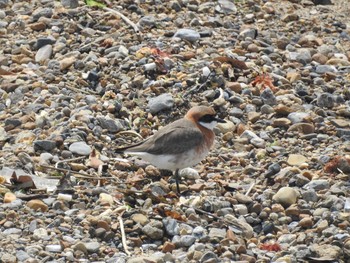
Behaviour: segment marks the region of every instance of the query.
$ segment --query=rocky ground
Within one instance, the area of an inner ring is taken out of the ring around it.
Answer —
[[[279,1],[245,0],[232,2],[227,0],[211,1],[196,0],[162,1],[107,1],[108,8],[98,8],[76,0],[49,1],[45,0],[28,1],[0,0],[0,194],[0,262],[309,262],[350,262],[350,156],[350,6],[347,0],[338,1],[302,0]],[[117,155],[113,149],[148,137],[162,126],[182,116],[194,104],[212,105],[227,123],[218,127],[216,145],[208,157],[195,167],[181,171],[181,198],[176,195],[172,176],[134,158]]]

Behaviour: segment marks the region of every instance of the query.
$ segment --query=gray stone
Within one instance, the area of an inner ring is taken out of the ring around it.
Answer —
[[[138,22],[138,24],[142,27],[154,27],[156,24],[156,20],[154,16],[150,15],[146,16],[145,16],[141,18]]]
[[[189,180],[195,180],[200,178],[200,176],[197,170],[192,168],[184,168],[179,171],[179,174],[180,176],[185,178]]]
[[[257,30],[254,28],[247,28],[240,32],[239,37],[244,40],[248,38],[255,39],[257,35]]]
[[[209,262],[213,263],[220,262],[219,258],[217,256],[214,252],[210,251],[203,254],[204,255],[200,258],[199,262],[202,263]]]
[[[61,245],[57,244],[54,244],[50,245],[46,245],[45,247],[45,251],[50,252],[58,253],[63,251],[63,249]]]
[[[47,140],[38,140],[33,142],[33,146],[35,151],[45,151],[49,152],[55,149],[56,147],[56,143],[55,141]]]
[[[163,225],[161,222],[157,221],[152,221],[146,225],[142,228],[143,233],[145,234],[150,238],[156,240],[162,239],[164,234],[163,229]]]
[[[48,37],[44,37],[38,38],[36,44],[36,48],[39,49],[47,45],[53,45],[56,41],[54,37],[50,37],[50,36]]]
[[[195,241],[196,239],[197,238],[191,235],[184,235],[180,237],[180,241],[181,245],[179,246],[184,247],[190,247]]]
[[[36,21],[41,17],[45,17],[50,18],[53,14],[53,8],[42,8],[41,7],[37,8],[37,9],[33,11],[32,16],[33,20]]]
[[[0,8],[5,8],[8,4],[9,0],[0,0]]]
[[[179,234],[179,227],[177,221],[175,219],[168,217],[167,218],[163,218],[163,220],[162,221],[165,228],[166,233],[170,236],[174,236]]]
[[[89,253],[95,253],[99,252],[99,250],[101,246],[102,245],[98,242],[88,242],[84,243],[84,244],[86,248]]]
[[[91,147],[84,142],[82,141],[78,142],[75,142],[70,145],[69,148],[70,151],[75,154],[82,155],[86,156],[90,154],[92,150],[91,151]]]
[[[214,227],[210,229],[208,236],[211,238],[215,238],[224,239],[226,236],[226,229],[224,228],[214,228]]]
[[[61,0],[61,3],[64,7],[73,9],[78,7],[79,5],[79,4],[78,0]]]
[[[319,94],[317,98],[317,104],[319,107],[326,108],[332,108],[334,105],[335,104],[334,99],[332,94],[328,93],[321,93],[323,94]]]
[[[186,40],[190,42],[195,42],[200,39],[200,33],[195,30],[191,29],[187,29],[183,28],[185,29],[180,29],[174,34],[174,38],[175,37]]]
[[[19,262],[22,262],[29,258],[30,258],[29,254],[23,250],[18,250],[16,253],[16,257]]]
[[[305,189],[312,189],[316,191],[327,189],[331,186],[330,185],[328,181],[324,179],[315,179],[317,180],[313,180],[304,186]]]
[[[120,121],[112,119],[109,117],[99,116],[95,118],[98,120],[98,121],[100,125],[103,129],[107,129],[109,133],[116,133],[123,129],[123,125],[120,122]]]
[[[333,72],[333,73],[337,72],[337,70],[334,66],[330,65],[317,65],[316,68],[316,73],[323,74],[329,72]]]
[[[215,10],[216,11],[220,13],[226,14],[230,14],[238,12],[237,11],[237,9],[233,1],[227,0],[219,0],[218,3],[218,5],[216,5]]]
[[[150,100],[148,104],[148,108],[152,114],[155,114],[159,112],[164,110],[168,110],[172,108],[174,104],[174,100],[171,94],[167,93],[163,94],[151,99]]]
[[[261,94],[260,96],[263,101],[264,104],[270,105],[270,106],[278,104],[277,103],[276,98],[274,94],[270,88],[266,88]]]
[[[42,47],[41,47],[37,52],[35,56],[35,61],[39,63],[42,63],[49,59],[50,59],[51,56],[53,51],[52,45],[46,45]]]
[[[17,228],[7,228],[9,229],[5,229],[2,233],[4,235],[18,235],[22,234],[22,230]]]
[[[309,116],[310,118],[310,114],[305,112],[293,112],[289,114],[287,118],[294,124],[304,122],[304,119],[308,118]]]

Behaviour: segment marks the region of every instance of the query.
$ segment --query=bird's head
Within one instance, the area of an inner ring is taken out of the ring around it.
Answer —
[[[195,106],[190,109],[184,117],[190,120],[191,120],[208,129],[213,130],[217,123],[225,123],[226,121],[221,119],[216,116],[216,113],[213,108],[205,106]]]

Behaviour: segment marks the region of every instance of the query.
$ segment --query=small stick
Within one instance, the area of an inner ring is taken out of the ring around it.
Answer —
[[[140,31],[137,25],[134,23],[128,18],[120,12],[110,8],[106,7],[102,8],[106,11],[108,11],[118,16],[124,20],[124,22],[125,22],[132,27],[136,34],[139,36]]]
[[[143,138],[140,134],[135,131],[131,130],[127,130],[125,131],[121,131],[117,133],[117,135],[121,135],[126,134],[134,135],[142,139],[143,139]]]
[[[253,182],[248,189],[245,195],[248,196],[251,191],[255,185],[255,182]]]
[[[80,156],[82,157],[79,157],[68,159],[63,160],[59,161],[55,164],[55,168],[58,168],[58,166],[60,163],[64,163],[68,162],[75,161],[87,158],[84,156]]]
[[[124,212],[122,212],[118,217],[119,222],[120,226],[120,229],[122,237],[122,241],[123,247],[125,251],[130,257],[131,253],[128,249],[126,242],[126,237],[124,227],[122,216]]]
[[[97,180],[106,179],[117,179],[114,177],[96,177],[90,176],[87,174],[74,171],[62,168],[58,168],[51,166],[43,165],[41,165],[39,166],[43,168],[55,170],[63,172],[69,172],[76,175],[73,176],[80,178],[91,179]],[[59,178],[58,176],[57,178]]]

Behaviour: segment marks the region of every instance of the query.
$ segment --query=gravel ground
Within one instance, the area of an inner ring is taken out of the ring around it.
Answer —
[[[176,1],[107,1],[107,7],[96,8],[75,0],[50,1],[44,0],[30,1],[0,0],[0,262],[223,262],[350,262],[350,49],[350,6],[348,1],[306,0],[274,1],[265,0],[229,1],[180,0]],[[148,137],[161,127],[183,116],[192,105],[211,105],[228,122],[217,127],[215,146],[208,157],[196,166],[181,171],[181,197],[177,196],[173,176],[133,157],[117,155],[113,149]]]

